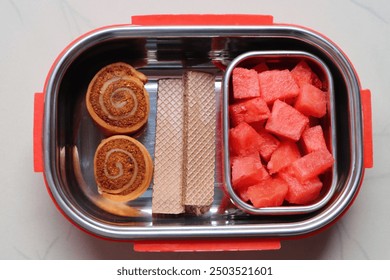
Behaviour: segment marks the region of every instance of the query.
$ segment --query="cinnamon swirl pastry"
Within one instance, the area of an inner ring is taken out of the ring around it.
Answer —
[[[94,173],[99,193],[105,197],[117,201],[127,201],[135,199],[145,192],[151,182],[153,171],[153,163],[150,155],[146,148],[138,141],[131,137],[122,135],[116,135],[102,140],[95,153],[94,162]]]
[[[96,124],[102,128],[106,135],[121,134],[129,134],[135,132],[145,125],[148,119],[150,107],[149,100],[149,95],[144,86],[147,81],[147,77],[128,64],[119,62],[107,66],[103,68],[97,73],[89,84],[86,96],[86,106],[89,113]]]

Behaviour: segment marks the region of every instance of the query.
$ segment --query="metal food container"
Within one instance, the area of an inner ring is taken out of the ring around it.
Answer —
[[[235,58],[228,66],[225,73],[222,85],[223,91],[223,141],[225,181],[227,190],[235,205],[246,212],[254,215],[258,214],[273,215],[305,214],[319,209],[328,203],[336,191],[338,182],[338,175],[337,160],[330,170],[324,174],[326,178],[323,178],[324,186],[319,198],[307,205],[292,205],[286,206],[257,208],[241,200],[235,192],[232,186],[230,168],[231,164],[229,152],[229,106],[232,93],[232,77],[233,69],[237,67],[249,68],[261,63],[266,63],[277,69],[290,69],[303,60],[308,63],[325,86],[326,84],[327,100],[327,114],[320,124],[324,128],[327,145],[334,158],[337,158],[337,144],[336,117],[332,74],[325,63],[313,54],[301,51],[283,51],[273,50],[271,51],[255,51],[244,53]]]
[[[365,168],[372,166],[372,154],[370,92],[361,88],[357,74],[345,54],[331,41],[317,32],[302,27],[274,24],[271,16],[223,15],[162,15],[133,17],[132,24],[105,27],[86,34],[72,42],[58,57],[48,74],[43,92],[35,95],[34,132],[34,149],[35,171],[43,172],[48,191],[59,210],[76,226],[96,236],[108,239],[134,242],[136,250],[146,251],[249,250],[279,248],[283,238],[304,236],[321,230],[335,222],[351,205],[359,191],[363,178]],[[106,200],[99,196],[93,174],[93,159],[96,148],[104,136],[91,120],[85,108],[85,95],[89,82],[98,70],[108,64],[120,61],[127,62],[148,76],[149,80],[145,86],[150,95],[151,110],[147,127],[137,137],[154,156],[157,83],[160,78],[180,78],[186,70],[206,71],[215,75],[215,90],[217,103],[216,153],[214,201],[209,211],[201,216],[183,215],[154,215],[151,210],[152,184],[144,194],[136,200],[125,203]],[[320,201],[313,205],[285,209],[261,210],[261,215],[250,215],[231,202],[231,194],[225,191],[229,184],[226,156],[226,115],[223,109],[227,94],[223,81],[225,73],[234,59],[247,52],[260,52],[269,57],[275,55],[276,50],[279,58],[286,52],[294,55],[289,59],[305,56],[315,65],[332,90],[329,124],[332,152],[336,160],[325,192]]]

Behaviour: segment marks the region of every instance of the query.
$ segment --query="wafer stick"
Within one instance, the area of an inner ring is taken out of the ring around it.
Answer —
[[[178,214],[184,212],[183,199],[183,148],[184,141],[183,136],[183,107],[184,109],[183,83],[182,79],[161,79],[158,83],[158,94],[157,109],[156,132],[155,157],[155,166],[152,205],[152,213],[169,214]]]
[[[184,105],[185,109],[184,138],[185,145],[184,150],[184,162],[186,163],[184,167],[184,203],[187,210],[196,214],[200,214],[206,210],[212,204],[214,191],[215,153],[215,128],[216,124],[215,91],[214,76],[210,74],[201,72],[189,71],[184,76]]]

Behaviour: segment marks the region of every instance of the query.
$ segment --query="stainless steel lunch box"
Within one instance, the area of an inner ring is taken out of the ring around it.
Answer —
[[[325,228],[334,222],[349,208],[357,194],[362,182],[365,168],[371,166],[372,149],[370,104],[369,91],[363,91],[353,67],[343,52],[330,40],[316,32],[301,27],[274,24],[270,16],[220,15],[180,15],[135,17],[132,24],[104,27],[84,35],[73,42],[60,54],[49,72],[43,93],[36,94],[35,106],[34,150],[35,170],[43,173],[50,195],[61,212],[76,226],[98,237],[134,242],[139,250],[228,250],[278,248],[279,241],[284,238],[304,236]],[[93,157],[97,146],[104,136],[88,116],[85,106],[85,94],[89,82],[97,71],[105,65],[119,61],[130,63],[148,76],[149,80],[146,86],[151,98],[151,111],[147,127],[137,137],[154,156],[157,81],[161,78],[181,77],[185,70],[198,70],[212,73],[216,75],[215,89],[217,103],[215,196],[211,209],[203,216],[180,215],[154,216],[151,210],[152,184],[140,198],[127,203],[118,203],[102,199],[97,192],[93,174]],[[262,210],[262,215],[251,215],[232,204],[226,188],[225,173],[229,174],[226,158],[226,130],[222,129],[227,117],[223,109],[226,95],[223,78],[231,62],[242,54],[255,51],[271,55],[276,51],[305,55],[319,65],[332,86],[331,143],[336,162],[324,199],[316,205],[289,210]]]

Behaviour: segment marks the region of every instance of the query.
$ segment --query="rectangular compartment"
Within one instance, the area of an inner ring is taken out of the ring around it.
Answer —
[[[43,143],[44,174],[49,192],[60,210],[77,226],[95,235],[107,238],[127,240],[159,239],[230,238],[256,237],[261,238],[278,238],[304,235],[318,230],[332,223],[349,207],[358,192],[364,172],[363,159],[363,133],[359,82],[352,66],[343,53],[329,40],[312,31],[302,28],[283,25],[249,26],[157,26],[148,27],[124,25],[100,29],[85,35],[72,43],[58,58],[50,71],[44,91],[45,97],[43,125],[42,129]],[[250,215],[232,205],[224,190],[222,151],[222,79],[225,69],[234,58],[248,51],[271,51],[275,50],[302,51],[317,57],[325,64],[333,79],[334,101],[334,138],[332,144],[337,151],[333,193],[321,207],[295,215]],[[133,65],[150,78],[146,86],[151,98],[151,113],[147,129],[138,139],[143,142],[153,156],[155,127],[157,79],[169,77],[180,77],[187,70],[207,71],[216,74],[216,91],[218,120],[216,130],[217,158],[214,202],[209,212],[199,218],[190,215],[168,216],[153,216],[151,210],[152,186],[137,200],[124,204],[103,202],[98,199],[93,175],[93,158],[95,150],[103,135],[92,122],[85,109],[84,98],[88,83],[99,69],[108,64],[120,60]]]
[[[317,57],[309,53],[301,51],[293,51],[274,50],[270,51],[254,51],[242,54],[238,56],[230,63],[225,72],[222,86],[223,92],[223,135],[224,139],[223,143],[224,159],[225,181],[227,190],[236,206],[248,213],[256,215],[280,215],[305,214],[317,210],[326,204],[331,198],[336,190],[338,177],[337,170],[337,160],[331,169],[325,173],[322,179],[323,185],[319,198],[307,205],[291,205],[285,206],[256,208],[240,199],[235,192],[232,186],[230,169],[231,163],[229,154],[229,105],[232,99],[232,77],[233,69],[237,67],[250,68],[261,63],[266,63],[272,69],[287,69],[292,70],[300,61],[304,60],[319,78],[326,87],[327,97],[327,114],[320,120],[320,124],[323,129],[328,148],[336,159],[337,157],[337,148],[336,141],[337,137],[335,119],[336,121],[336,114],[334,106],[334,95],[332,74],[325,63]]]

